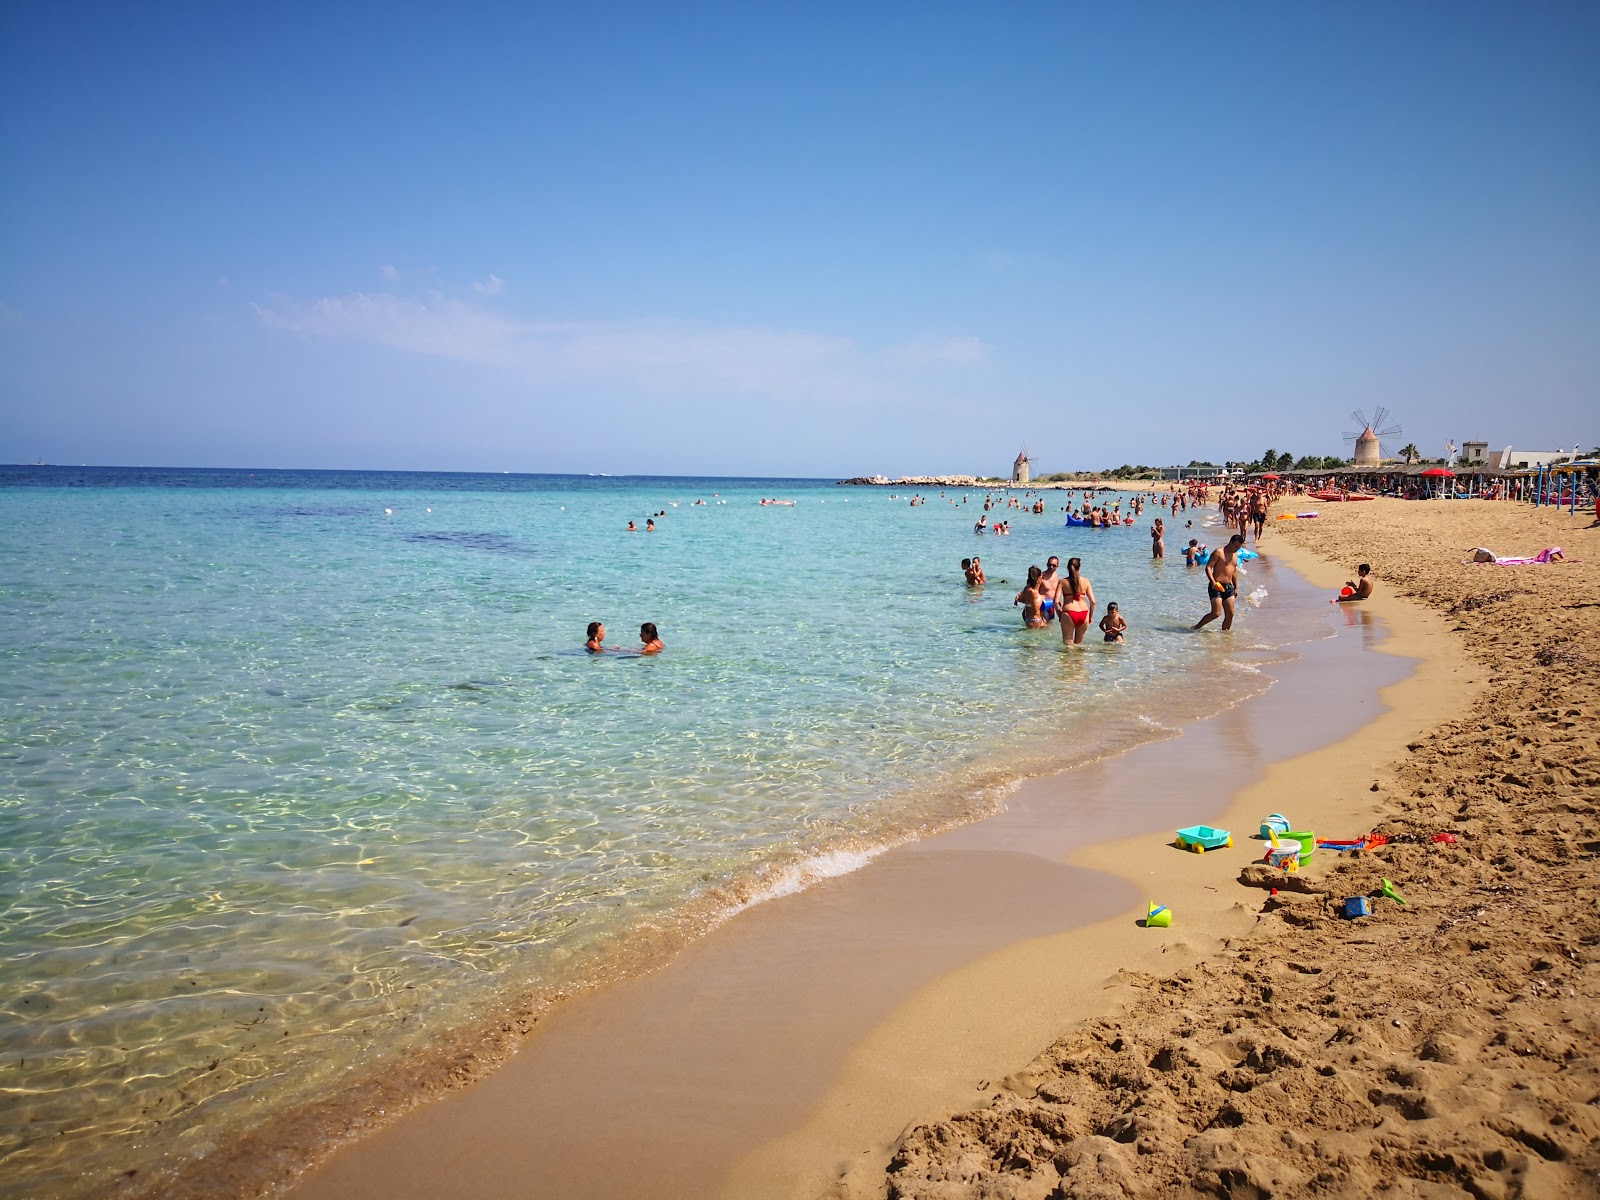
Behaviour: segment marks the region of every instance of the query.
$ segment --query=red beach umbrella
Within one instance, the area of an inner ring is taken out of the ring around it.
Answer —
[[[1424,477],[1449,477],[1453,478],[1455,474],[1453,471],[1443,468],[1436,467],[1425,470],[1420,474]]]
[[[1277,473],[1267,473],[1259,477],[1265,480],[1277,480],[1281,478]]]

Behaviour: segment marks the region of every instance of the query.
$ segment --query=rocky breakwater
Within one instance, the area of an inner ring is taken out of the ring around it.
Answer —
[[[870,485],[875,486],[950,487],[979,487],[980,481],[977,477],[969,475],[908,476],[892,479],[882,475],[869,477],[858,477],[837,481],[838,486]]]

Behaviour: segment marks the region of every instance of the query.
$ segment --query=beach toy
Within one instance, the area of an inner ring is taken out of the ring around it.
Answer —
[[[1177,844],[1179,848],[1192,850],[1197,853],[1203,853],[1208,849],[1214,849],[1226,846],[1231,847],[1233,843],[1230,832],[1204,825],[1179,828],[1176,832]]]
[[[1317,848],[1341,853],[1365,849],[1368,843],[1367,836],[1355,839],[1340,840],[1334,839],[1316,839]]]
[[[1309,860],[1313,855],[1317,846],[1315,833],[1307,831],[1288,831],[1283,836],[1284,841],[1298,843],[1301,849],[1301,861]]]
[[[1341,598],[1349,597],[1354,594],[1354,588],[1346,586],[1341,589],[1339,594]]]
[[[1348,919],[1370,916],[1372,911],[1369,898],[1365,896],[1346,898],[1343,908],[1344,916]]]
[[[1298,519],[1298,515],[1286,513],[1284,514],[1279,514],[1275,519],[1281,521]]]
[[[1282,870],[1288,873],[1297,873],[1300,861],[1300,849],[1298,845],[1275,845],[1268,848],[1264,860],[1268,865]]]
[[[1399,893],[1389,879],[1383,878],[1381,881],[1381,892],[1383,896],[1394,900],[1403,905],[1407,903],[1405,899]]]
[[[1456,844],[1458,840],[1454,834],[1449,832],[1440,832],[1433,835],[1431,842],[1441,844]]]
[[[1271,813],[1262,821],[1260,828],[1260,836],[1270,840],[1277,834],[1286,834],[1289,829],[1289,821],[1280,813]]]
[[[1145,923],[1145,928],[1158,927],[1162,928],[1170,927],[1172,920],[1172,912],[1165,906],[1150,902]]]

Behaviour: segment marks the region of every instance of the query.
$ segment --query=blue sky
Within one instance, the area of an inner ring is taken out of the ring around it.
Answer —
[[[0,461],[809,475],[1001,470],[1024,442],[1041,470],[1342,450],[1350,409],[1387,406],[1427,454],[1470,437],[1537,448],[1600,442],[1600,13],[1594,4],[1080,4],[1056,3],[809,5],[8,5],[0,23]]]

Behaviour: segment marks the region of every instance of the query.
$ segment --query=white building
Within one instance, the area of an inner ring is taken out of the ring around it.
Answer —
[[[1508,470],[1531,469],[1550,465],[1559,460],[1571,459],[1574,453],[1566,450],[1545,451],[1515,450],[1509,445],[1502,450],[1489,453],[1487,465],[1492,468],[1496,468]]]

